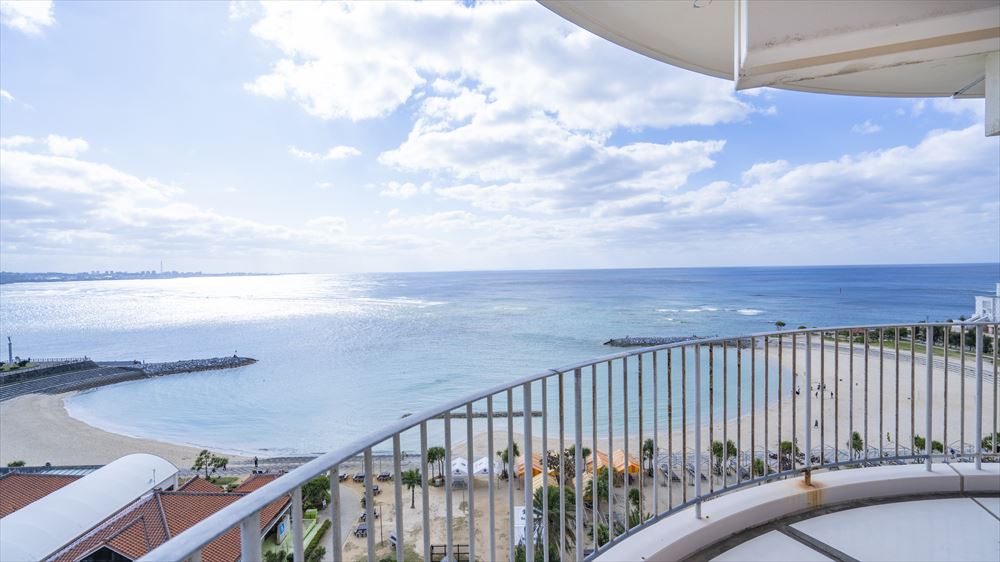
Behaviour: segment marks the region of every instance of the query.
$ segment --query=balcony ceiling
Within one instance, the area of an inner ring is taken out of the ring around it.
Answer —
[[[738,90],[767,86],[793,90],[836,94],[903,97],[983,97],[987,53],[1000,51],[1000,0],[932,0],[901,2],[894,0],[812,0],[804,3],[781,0],[754,0],[746,3],[729,0],[676,0],[672,1],[620,0],[541,0],[542,4],[568,20],[604,38],[651,58],[715,77],[734,79]]]

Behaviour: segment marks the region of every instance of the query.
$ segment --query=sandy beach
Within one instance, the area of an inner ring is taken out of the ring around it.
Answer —
[[[804,401],[811,400],[815,424],[811,426],[813,450],[832,457],[837,449],[846,453],[850,432],[859,431],[871,457],[877,458],[879,448],[893,455],[897,444],[907,449],[913,434],[925,435],[925,367],[919,360],[912,370],[908,352],[899,355],[899,395],[896,401],[896,359],[868,356],[867,404],[865,400],[865,355],[856,347],[851,374],[851,357],[843,344],[838,355],[828,340],[822,350],[814,339],[812,390],[804,384],[804,348],[785,344],[780,351],[773,344],[768,350],[769,362],[782,361],[781,404],[777,403],[777,380],[769,384],[770,405],[759,392],[753,412],[745,398],[738,413],[734,393],[730,393],[728,416],[702,420],[702,445],[707,449],[711,440],[729,439],[739,443],[746,467],[750,454],[763,458],[763,448],[775,453],[779,443],[794,437],[799,447],[804,447]],[[192,447],[123,436],[103,431],[69,416],[62,402],[69,394],[27,396],[0,403],[0,464],[18,459],[35,464],[102,464],[136,451],[157,454],[183,468],[189,467],[199,450]],[[962,441],[970,445],[974,440],[975,381],[951,368],[946,379],[940,364],[934,370],[932,438],[958,450]],[[675,423],[672,432],[667,432],[666,415],[661,418],[658,438],[660,463],[684,451],[685,436],[689,463],[693,464],[693,408],[688,407],[689,425],[686,432]],[[489,523],[487,483],[484,477],[475,483],[476,550],[482,554],[488,549]],[[444,487],[430,487],[428,499],[432,544],[446,543],[446,497]],[[374,531],[387,541],[379,547],[379,554],[388,553],[388,535],[395,530],[393,482],[385,482],[376,503],[383,515]],[[409,508],[410,491],[404,489],[404,538],[418,552],[422,552],[421,490],[416,489],[416,509]],[[507,555],[508,481],[498,481],[495,508],[497,556]],[[693,494],[693,479],[684,475],[685,482],[671,482],[661,474],[657,479],[660,487],[657,510],[661,511]],[[454,543],[468,543],[468,494],[463,488],[452,493]],[[344,526],[351,529],[359,514],[356,498],[363,496],[363,486],[349,481],[344,486],[353,490],[351,505],[344,505]],[[984,433],[988,432],[993,420],[994,388],[991,376],[984,385]],[[354,559],[366,552],[366,538],[345,534],[345,558]],[[650,412],[642,435],[630,427],[629,446],[631,455],[637,458],[641,439],[653,437]],[[644,511],[653,511],[653,478],[643,477],[633,485],[642,488]],[[496,419],[494,451],[506,448],[506,421]],[[477,431],[473,442],[476,458],[487,455],[487,434]],[[514,505],[524,505],[524,480],[514,480]],[[453,457],[468,456],[466,442],[456,438],[452,444]],[[359,458],[342,464],[339,470],[349,473],[362,471]],[[402,468],[420,468],[419,455],[407,455]],[[721,475],[702,483],[704,491],[724,485]],[[535,427],[531,446],[535,452],[542,450],[541,432]],[[721,373],[716,372],[716,405],[723,400]],[[614,488],[616,511],[621,511],[625,490]],[[558,434],[549,431],[548,449],[558,448]],[[607,437],[599,436],[596,444],[599,451],[607,451]],[[593,438],[585,430],[584,447],[593,448]],[[523,434],[515,431],[514,438],[524,450]],[[613,448],[622,448],[622,436],[616,434]],[[879,417],[880,385],[886,390]],[[750,351],[744,351],[744,369],[748,369]],[[572,445],[571,429],[567,426],[566,446]],[[729,485],[736,482],[735,472],[725,477]],[[757,361],[762,363],[764,350],[756,349]],[[769,456],[769,464],[776,469],[777,459]],[[515,420],[515,428],[523,429],[523,421]],[[730,365],[730,377],[735,376],[735,365]],[[816,385],[827,385],[818,395]],[[601,504],[602,520],[607,507]]]
[[[34,394],[22,396],[0,403],[0,465],[6,466],[10,461],[23,460],[29,465],[42,465],[48,462],[54,465],[94,465],[105,464],[127,454],[142,452],[158,455],[182,469],[190,467],[200,450],[193,447],[125,436],[98,429],[72,417],[68,413],[62,401],[73,393],[57,394]],[[243,458],[229,455],[231,461]]]

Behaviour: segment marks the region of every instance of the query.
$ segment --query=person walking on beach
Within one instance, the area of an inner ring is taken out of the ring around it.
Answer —
[[[259,464],[258,458],[256,455],[253,460],[255,469],[258,468],[258,462]]]

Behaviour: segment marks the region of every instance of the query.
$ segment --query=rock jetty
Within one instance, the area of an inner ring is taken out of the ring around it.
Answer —
[[[709,336],[700,336],[692,335],[690,336],[656,337],[635,337],[627,336],[624,338],[611,339],[603,344],[616,347],[647,347],[660,345],[677,343],[701,339]]]
[[[615,347],[648,347],[692,341],[709,338],[714,338],[718,336],[700,336],[694,335],[690,336],[656,337],[628,337],[609,340],[603,344]],[[754,343],[752,339],[748,338],[734,338],[726,340],[726,343],[731,346],[735,344],[740,348],[748,349],[754,347]]]
[[[148,376],[158,376],[179,373],[234,368],[256,363],[256,359],[244,357],[233,356],[228,357],[186,360],[160,363],[144,363],[140,369]]]

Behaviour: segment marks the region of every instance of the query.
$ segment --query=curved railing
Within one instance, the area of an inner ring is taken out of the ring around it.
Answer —
[[[535,548],[543,548],[545,560],[590,559],[657,520],[692,506],[700,516],[701,502],[740,488],[827,469],[894,463],[976,462],[998,451],[997,324],[965,322],[797,329],[735,337],[703,339],[627,351],[538,373],[409,416],[295,469],[171,539],[141,560],[201,560],[201,549],[226,532],[239,526],[244,561],[262,560],[259,515],[264,506],[291,495],[293,558],[303,561],[302,486],[319,476],[330,476],[331,540],[324,543],[335,561],[344,559],[344,538],[351,542],[350,557],[406,559],[406,552],[431,559],[534,560]],[[374,526],[365,534],[353,523],[354,537],[342,537],[340,521],[357,518],[345,497],[357,489],[362,495],[365,522],[394,520],[377,542]],[[419,470],[420,510],[405,507],[403,476],[407,467]],[[391,469],[375,478],[374,459],[382,447],[391,448]],[[394,493],[384,512],[377,500],[378,480],[388,481]],[[512,441],[522,449],[508,466],[502,454]],[[436,464],[443,467],[443,490],[429,482]],[[356,465],[360,483],[341,482],[342,475]],[[486,457],[480,477],[471,469],[478,454]],[[443,459],[435,460],[432,440],[443,443]],[[463,454],[469,469],[452,462]],[[464,433],[464,444],[456,446],[454,435]],[[520,512],[532,520],[519,526]],[[419,455],[405,455],[404,444]]]

